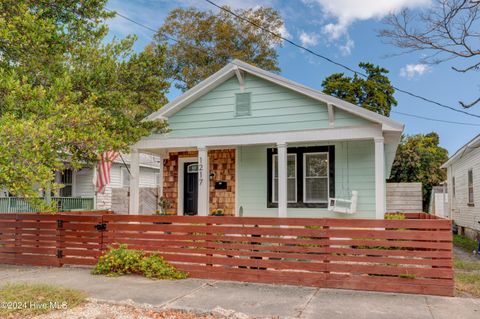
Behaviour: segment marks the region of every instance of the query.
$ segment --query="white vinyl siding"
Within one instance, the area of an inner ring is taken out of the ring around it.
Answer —
[[[304,203],[327,203],[329,195],[329,173],[328,152],[319,152],[317,153],[305,153],[303,160],[303,173]]]
[[[296,154],[288,154],[287,159],[287,202],[292,203],[297,203],[297,158]],[[273,184],[272,193],[272,202],[277,203],[278,201],[278,155],[273,155],[272,168],[272,186]]]
[[[453,162],[448,168],[448,180],[452,182],[448,184],[449,202],[451,209],[451,217],[457,225],[480,231],[480,196],[475,196],[475,192],[480,188],[480,174],[476,174],[480,171],[480,148],[472,148],[458,159]],[[472,170],[471,179],[469,184],[469,170]],[[474,192],[469,199],[470,190]]]

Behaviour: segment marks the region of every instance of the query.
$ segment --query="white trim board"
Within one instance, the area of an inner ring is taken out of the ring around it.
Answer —
[[[214,146],[236,146],[245,145],[276,144],[279,140],[288,143],[301,143],[327,141],[354,140],[365,140],[377,138],[383,138],[381,127],[378,125],[367,125],[365,126],[356,126],[336,128],[306,130],[266,133],[258,133],[195,137],[186,137],[170,138],[167,136],[161,135],[155,138],[145,138],[136,143],[134,147],[141,150],[162,149],[187,148],[195,148],[200,145],[209,147]]]
[[[324,103],[329,104],[342,110],[371,121],[382,125],[383,130],[402,132],[404,128],[403,124],[381,115],[335,97],[326,94],[285,78],[273,73],[261,69],[239,60],[233,60],[233,61],[183,94],[164,106],[158,111],[153,113],[145,119],[149,120],[166,119],[180,110],[192,102],[220,85],[233,76],[236,76],[240,70],[299,93]]]
[[[177,163],[177,173],[178,171],[177,178],[177,186],[177,215],[182,216],[183,216],[184,212],[184,164],[190,162],[198,162],[198,158],[196,157],[179,157]]]

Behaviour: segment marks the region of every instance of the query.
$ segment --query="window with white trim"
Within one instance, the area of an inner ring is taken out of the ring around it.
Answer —
[[[473,179],[473,169],[469,169],[468,172],[468,204],[472,206],[473,206],[474,202],[474,198]]]
[[[297,158],[296,154],[288,154],[287,157],[287,202],[293,203],[297,203],[297,174],[296,176],[297,168]],[[278,155],[273,155],[272,176],[273,180],[272,181],[273,186],[272,193],[272,202],[277,203],[278,201]]]
[[[306,203],[325,203],[328,201],[329,193],[329,177],[328,152],[320,152],[318,153],[303,153],[303,160],[304,166],[303,174],[304,196],[303,201]]]

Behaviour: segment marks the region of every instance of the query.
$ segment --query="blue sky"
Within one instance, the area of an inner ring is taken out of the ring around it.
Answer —
[[[472,101],[480,94],[478,73],[459,74],[451,70],[451,66],[461,62],[456,60],[444,64],[429,66],[420,63],[421,53],[415,53],[398,55],[401,51],[397,48],[388,44],[377,36],[377,31],[383,27],[382,18],[390,11],[405,8],[420,10],[429,6],[431,0],[215,0],[220,5],[226,4],[236,8],[254,7],[260,5],[270,6],[280,11],[285,23],[283,34],[292,40],[347,65],[356,67],[362,61],[375,63],[390,70],[390,79],[396,86],[442,102],[460,109],[459,100]],[[330,74],[345,71],[338,67],[289,45],[285,44],[278,52],[282,76],[320,90],[322,80]],[[172,8],[193,6],[202,9],[216,9],[203,0],[110,0],[108,4],[109,8],[156,29],[161,25],[163,20]],[[480,126],[470,126],[435,122],[409,117],[395,112],[390,116],[406,125],[405,134],[426,133],[434,131],[440,133],[441,145],[449,150],[451,155],[469,140],[480,132]],[[416,99],[397,92],[398,105],[394,111],[443,120],[470,123],[480,125],[480,119],[448,110]],[[139,39],[136,44],[136,49],[140,50],[152,40],[153,33],[119,17],[109,20],[110,36],[123,37],[129,34],[136,34]],[[173,88],[169,94],[170,100],[181,93]],[[468,111],[480,115],[480,104]]]

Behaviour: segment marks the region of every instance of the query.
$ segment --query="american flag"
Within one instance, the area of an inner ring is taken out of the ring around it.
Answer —
[[[101,158],[97,165],[95,180],[95,184],[98,192],[99,193],[103,192],[106,185],[110,184],[110,173],[113,161],[119,156],[119,153],[114,151],[108,151],[101,154]]]

